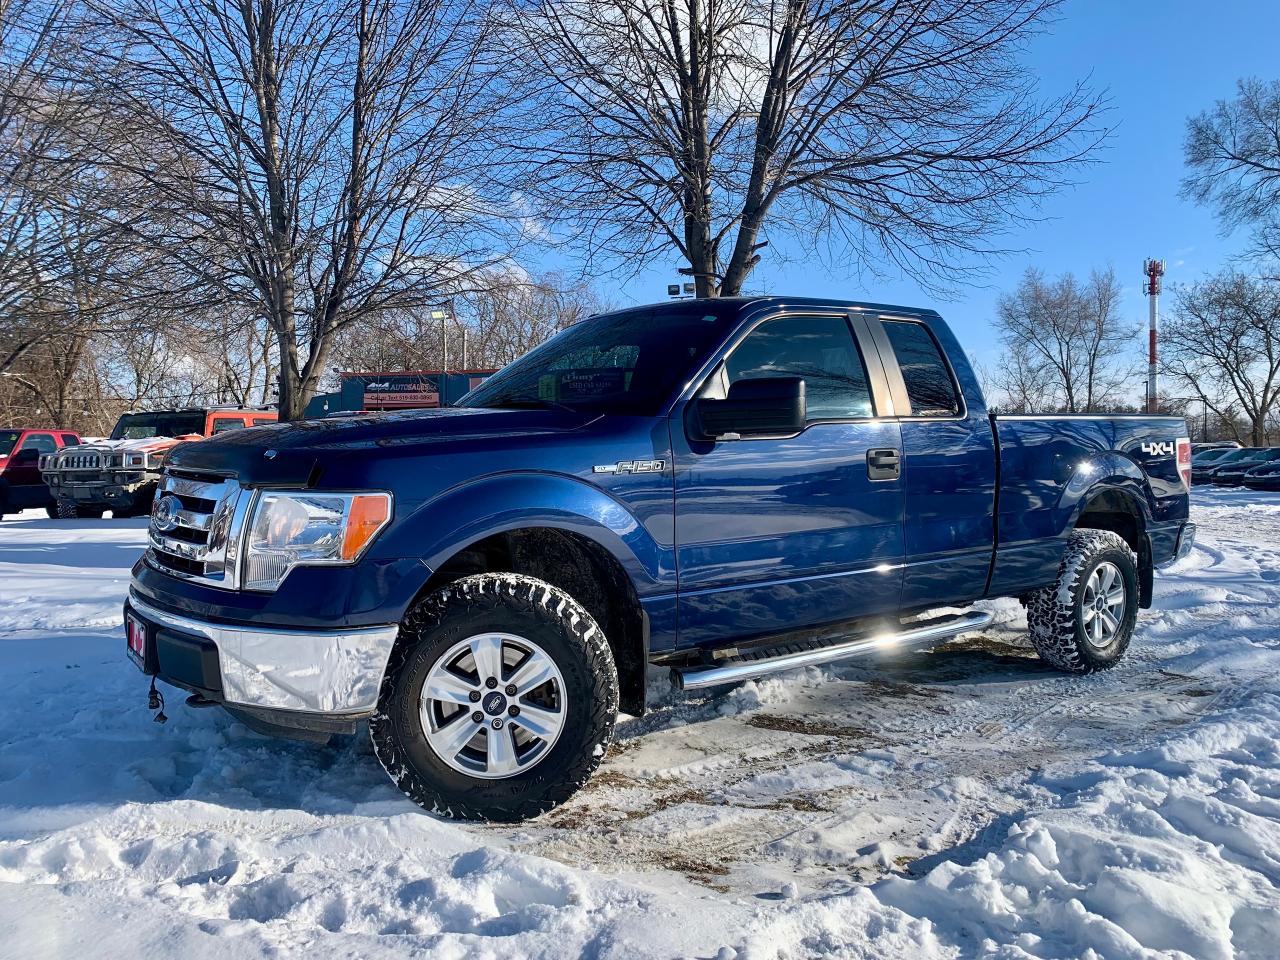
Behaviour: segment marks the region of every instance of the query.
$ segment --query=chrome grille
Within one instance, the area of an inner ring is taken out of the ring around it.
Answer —
[[[181,507],[172,514],[172,526],[162,530],[158,528],[154,512],[149,530],[150,548],[147,553],[147,560],[158,569],[175,576],[234,590],[238,584],[237,566],[241,528],[252,497],[249,491],[244,491],[234,479],[199,477],[166,470],[159,483],[156,499],[171,495],[179,501]]]
[[[72,470],[98,470],[101,465],[101,455],[97,453],[72,453],[62,455],[55,464],[59,469]]]

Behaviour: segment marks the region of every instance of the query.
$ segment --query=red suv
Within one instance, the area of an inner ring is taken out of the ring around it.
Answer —
[[[50,429],[18,428],[14,429],[0,429],[0,517],[31,508],[44,508],[52,518],[56,516],[55,501],[39,470],[40,456],[80,443],[80,437],[74,432]]]

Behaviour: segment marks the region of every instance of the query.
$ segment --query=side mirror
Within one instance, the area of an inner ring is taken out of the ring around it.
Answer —
[[[802,378],[789,376],[738,380],[729,387],[727,400],[705,398],[695,401],[696,428],[701,439],[708,440],[769,436],[794,436],[804,429],[806,418],[805,382]]]
[[[27,448],[16,453],[12,458],[11,463],[17,465],[37,462],[40,456],[40,451],[35,448]]]

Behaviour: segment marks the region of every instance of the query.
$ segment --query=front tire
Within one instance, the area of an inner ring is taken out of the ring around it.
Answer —
[[[378,710],[369,725],[375,752],[387,773],[408,797],[430,811],[461,819],[513,822],[540,815],[567,799],[591,776],[612,739],[620,695],[615,664],[604,634],[589,613],[563,590],[531,577],[502,573],[467,576],[417,603],[406,616],[383,681]]]
[[[58,519],[72,519],[85,518],[100,519],[105,512],[103,508],[96,508],[84,507],[69,499],[58,499],[56,506],[56,515]]]
[[[1131,548],[1117,533],[1103,530],[1083,529],[1072,533],[1055,583],[1034,593],[1028,602],[1027,617],[1032,643],[1042,659],[1059,669],[1073,673],[1086,674],[1113,667],[1126,653],[1136,623],[1139,595],[1137,562]]]

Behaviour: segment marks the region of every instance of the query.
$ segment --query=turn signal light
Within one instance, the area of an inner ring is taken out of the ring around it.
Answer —
[[[344,560],[353,560],[359,555],[364,547],[389,519],[390,499],[384,494],[356,495],[352,501],[344,535],[341,555]]]

